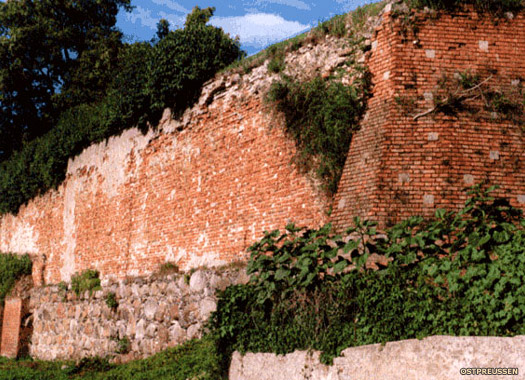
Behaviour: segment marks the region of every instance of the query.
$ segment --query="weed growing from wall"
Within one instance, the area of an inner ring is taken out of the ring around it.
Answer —
[[[116,298],[116,294],[113,292],[109,292],[105,297],[105,302],[108,307],[109,308],[114,311],[118,308],[119,304]]]
[[[273,83],[268,95],[268,100],[275,105],[276,110],[283,113],[286,121],[286,130],[295,140],[299,152],[296,157],[296,161],[300,168],[306,171],[314,170],[318,178],[322,180],[325,190],[330,194],[335,194],[341,176],[353,133],[358,129],[361,117],[365,109],[369,83],[365,74],[365,79],[357,82],[350,86],[346,86],[336,81],[326,81],[319,77],[304,83],[297,82],[285,76],[279,81]]]
[[[84,294],[87,290],[90,295],[95,291],[103,289],[100,287],[101,282],[99,276],[99,272],[94,270],[89,270],[89,269],[77,274],[76,274],[71,277],[71,287],[77,296]]]
[[[498,119],[507,120],[521,126],[525,125],[525,93],[521,84],[509,87],[499,87],[494,84],[494,79],[492,75],[485,76],[468,71],[458,72],[451,76],[444,75],[438,83],[439,88],[433,95],[436,104],[431,108],[413,116],[414,120],[432,114],[440,112],[449,115],[455,115],[464,111],[491,119]],[[406,98],[397,97],[396,100],[401,109],[406,113],[413,112],[415,106],[410,109],[406,107]]]

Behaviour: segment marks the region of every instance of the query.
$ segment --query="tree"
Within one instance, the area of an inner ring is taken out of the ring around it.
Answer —
[[[169,32],[169,26],[170,26],[169,22],[165,19],[161,19],[157,24],[157,30],[156,34],[158,39],[160,40],[167,36]]]
[[[202,9],[196,6],[187,17],[184,28],[171,31],[157,43],[154,49],[149,72],[150,82],[149,86],[152,96],[152,110],[158,114],[165,107],[170,107],[176,112],[182,112],[195,101],[199,94],[202,84],[214,76],[216,72],[222,69],[231,63],[242,58],[246,53],[240,49],[240,43],[238,39],[233,39],[221,29],[207,24],[209,20],[213,15],[215,8],[208,8]]]
[[[109,0],[87,1],[63,0],[11,0],[0,4],[0,161],[4,160],[14,151],[19,150],[24,141],[29,141],[48,131],[54,124],[63,110],[73,105],[103,97],[111,75],[111,68],[115,66],[121,42],[121,33],[115,28],[116,16],[120,8],[131,11],[130,0]]]

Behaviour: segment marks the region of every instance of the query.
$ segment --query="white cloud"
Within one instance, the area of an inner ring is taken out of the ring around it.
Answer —
[[[174,1],[170,0],[152,0],[152,2],[159,5],[163,5],[170,9],[174,10],[181,13],[189,13],[190,11],[178,3]]]
[[[170,25],[170,29],[172,30],[178,27],[182,27],[186,16],[182,16],[174,14],[170,14],[163,11],[158,12],[156,16],[152,16],[152,12],[150,9],[146,9],[138,6],[130,13],[126,14],[127,20],[134,24],[138,21],[141,25],[149,28],[153,30],[157,30],[157,23],[163,18],[169,21]]]
[[[257,0],[256,3],[258,5],[266,3],[278,4],[283,5],[290,6],[296,8],[300,10],[309,10],[311,9],[309,5],[302,1],[298,0]]]
[[[152,29],[156,30],[156,26],[159,20],[159,19],[151,16],[151,10],[143,8],[139,6],[135,6],[137,7],[131,13],[127,13],[126,16],[127,20],[134,24],[138,21],[144,26],[148,27]]]
[[[240,36],[241,44],[260,48],[264,47],[271,43],[279,41],[296,34],[310,27],[310,25],[306,25],[296,21],[289,21],[278,15],[266,13],[255,13],[242,16],[230,17],[213,17],[210,22],[211,24],[222,28],[232,36]]]
[[[181,16],[173,14],[169,14],[165,12],[161,11],[158,13],[160,17],[165,19],[169,22],[170,26],[170,30],[174,30],[174,29],[183,27],[185,20],[185,16]]]

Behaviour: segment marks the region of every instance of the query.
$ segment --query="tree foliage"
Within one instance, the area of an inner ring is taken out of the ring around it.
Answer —
[[[111,72],[115,68],[118,50],[121,44],[121,33],[115,28],[116,18],[119,8],[130,9],[130,0],[75,1],[71,0],[17,0],[0,3],[0,160],[5,159],[14,151],[21,149],[23,143],[43,134],[53,126],[64,109],[73,105],[103,97]]]

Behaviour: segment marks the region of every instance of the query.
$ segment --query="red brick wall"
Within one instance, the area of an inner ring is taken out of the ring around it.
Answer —
[[[468,71],[479,74],[484,79],[493,76],[487,87],[512,94],[525,83],[525,14],[517,15],[513,20],[500,20],[496,23],[494,18],[471,11],[434,17],[420,15],[415,21],[416,33],[404,27],[401,18],[391,18],[390,13],[384,16],[386,20],[377,31],[372,51],[368,54],[368,63],[373,76],[374,90],[361,130],[354,136],[343,175],[334,203],[333,222],[340,228],[350,225],[355,215],[377,220],[386,226],[414,214],[429,216],[438,208],[459,209],[466,199],[464,188],[484,180],[500,185],[499,195],[507,196],[515,206],[525,207],[525,143],[523,127],[509,121],[496,119],[489,112],[461,112],[455,116],[439,112],[414,120],[413,116],[433,107],[432,95],[439,93],[439,81],[445,76],[452,79],[455,73]],[[400,99],[416,101],[413,106],[399,106]]]
[[[184,269],[204,264],[219,264],[246,257],[246,247],[261,237],[264,229],[282,228],[290,221],[313,227],[326,223],[329,200],[317,192],[311,181],[290,164],[295,153],[294,143],[282,133],[281,121],[266,110],[261,97],[268,82],[266,69],[253,70],[250,79],[229,77],[226,84],[208,85],[199,103],[181,124],[164,121],[161,132],[143,136],[132,130],[88,149],[69,164],[67,180],[55,191],[50,191],[22,208],[18,216],[8,215],[0,218],[0,251],[45,255],[43,271],[46,282],[66,280],[74,273],[89,268],[99,269],[104,277],[149,274],[166,261],[176,262]],[[337,227],[348,226],[355,215],[371,218],[389,224],[413,214],[431,215],[437,207],[459,208],[465,199],[464,186],[486,180],[502,185],[500,192],[518,206],[525,202],[525,154],[523,130],[515,124],[491,118],[483,113],[453,116],[436,113],[414,120],[412,115],[433,106],[429,97],[437,91],[440,78],[467,70],[486,76],[492,73],[491,86],[513,89],[513,85],[525,79],[525,20],[523,14],[495,24],[493,18],[471,12],[416,20],[417,34],[404,33],[401,18],[391,19],[388,13],[376,33],[368,61],[374,84],[373,94],[360,132],[354,137],[333,209],[332,219]],[[412,110],[403,110],[395,100],[403,97],[417,99]]]
[[[328,198],[317,192],[314,184],[291,164],[295,151],[295,143],[283,134],[280,120],[266,111],[260,94],[233,88],[208,105],[197,106],[188,125],[178,131],[176,122],[166,122],[164,132],[143,137],[137,132],[129,131],[105,144],[94,145],[69,164],[69,174],[63,185],[24,206],[18,216],[4,216],[0,222],[0,250],[46,255],[44,275],[47,283],[68,280],[71,274],[89,268],[98,269],[103,276],[112,275],[118,277],[146,274],[156,270],[166,261],[175,262],[184,269],[201,265],[222,264],[246,258],[246,248],[262,235],[264,230],[282,228],[290,221],[314,227],[327,223]]]
[[[17,358],[19,347],[21,321],[23,310],[23,304],[21,298],[12,298],[5,301],[3,324],[2,329],[0,349],[0,355],[10,358]]]

